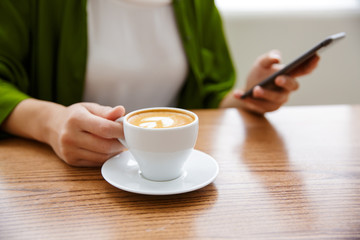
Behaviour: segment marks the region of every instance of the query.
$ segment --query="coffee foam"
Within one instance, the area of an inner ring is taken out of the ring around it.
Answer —
[[[142,112],[135,114],[128,119],[128,122],[132,124],[133,125],[144,128],[168,128],[177,127],[181,126],[186,125],[194,121],[193,117],[187,114],[175,111],[167,111],[161,110],[163,111],[148,111]]]

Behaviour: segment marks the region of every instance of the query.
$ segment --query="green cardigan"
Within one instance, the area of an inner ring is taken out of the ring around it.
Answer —
[[[82,100],[87,54],[87,31],[86,0],[0,0],[0,125],[21,100],[31,97],[56,102],[67,106]],[[235,72],[224,36],[221,19],[213,0],[173,0],[173,7],[184,48],[188,59],[189,73],[178,100],[178,106],[185,108],[216,108],[224,96],[233,86],[235,79]]]

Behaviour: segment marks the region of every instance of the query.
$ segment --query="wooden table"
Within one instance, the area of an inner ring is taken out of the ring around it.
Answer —
[[[99,168],[75,168],[62,163],[48,146],[36,142],[14,138],[0,141],[0,239],[199,239],[360,239],[360,105],[350,106],[284,107],[276,112],[268,114],[264,118],[234,109],[220,110],[196,110],[200,120],[200,131],[196,148],[214,157],[219,162],[220,172],[214,183],[194,192],[169,196],[146,196],[126,192],[113,187],[103,179]]]

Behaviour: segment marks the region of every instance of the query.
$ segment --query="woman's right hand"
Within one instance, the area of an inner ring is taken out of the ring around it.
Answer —
[[[70,165],[87,167],[100,166],[108,159],[124,150],[123,146],[117,139],[123,136],[123,131],[122,124],[114,121],[125,114],[125,110],[121,105],[113,108],[99,105],[94,103],[79,103],[66,107],[50,102],[42,101],[34,99],[28,99],[21,102],[14,110],[3,124],[2,129],[15,135],[35,139],[49,144],[60,158]]]
[[[49,136],[49,143],[60,158],[69,164],[75,166],[100,166],[108,159],[124,150],[123,145],[116,139],[124,136],[122,125],[114,120],[123,116],[125,112],[124,108],[120,106],[114,108],[102,106],[94,103],[79,103],[70,106],[58,113],[52,127],[52,132]]]

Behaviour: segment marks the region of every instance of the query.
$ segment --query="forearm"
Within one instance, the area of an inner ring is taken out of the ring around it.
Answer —
[[[49,123],[54,122],[56,117],[56,113],[65,109],[65,107],[61,105],[54,103],[30,98],[22,101],[18,104],[1,126],[2,130],[11,134],[22,137],[32,139],[43,142],[49,143],[49,135],[54,125]]]

